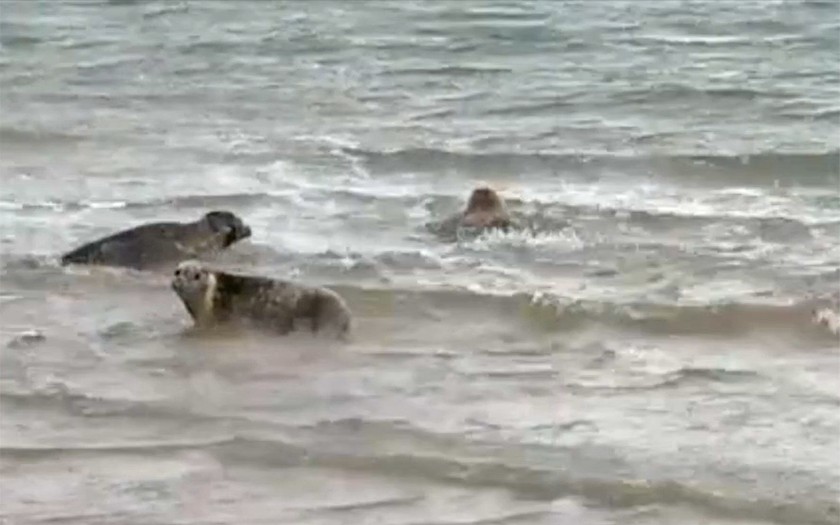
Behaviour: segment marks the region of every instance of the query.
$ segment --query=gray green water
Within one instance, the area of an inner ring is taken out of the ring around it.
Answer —
[[[840,363],[837,336],[810,322],[811,310],[838,298],[840,239],[840,3],[833,1],[674,1],[228,2],[36,2],[0,2],[0,238],[3,254],[0,303],[0,522],[13,524],[372,523],[406,524],[837,523],[840,517]],[[249,221],[255,236],[226,253],[220,265],[334,287],[344,294],[357,316],[357,336],[350,345],[327,345],[302,338],[196,338],[164,275],[58,267],[55,256],[81,242],[147,220],[191,220],[212,208],[229,208]],[[492,183],[538,231],[443,243],[423,226],[459,208],[474,184]]]

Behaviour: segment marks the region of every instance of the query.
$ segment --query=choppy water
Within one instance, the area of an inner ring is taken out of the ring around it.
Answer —
[[[0,4],[0,216],[3,248],[0,381],[1,521],[14,524],[243,523],[837,523],[840,518],[840,374],[837,337],[810,322],[811,310],[836,300],[840,275],[840,69],[840,3],[833,1],[577,2],[534,1],[370,2],[6,2]],[[161,275],[58,267],[57,254],[84,241],[146,220],[192,220],[211,208],[229,208],[247,219],[255,236],[224,255],[224,265],[334,287],[344,294],[357,316],[357,337],[350,345],[327,346],[301,338],[197,338],[186,335],[187,317]],[[474,184],[492,183],[537,230],[447,243],[430,235],[423,225],[458,209]]]

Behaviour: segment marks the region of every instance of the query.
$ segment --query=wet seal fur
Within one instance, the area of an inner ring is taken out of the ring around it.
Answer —
[[[329,335],[337,339],[347,339],[351,330],[351,311],[342,297],[335,292],[324,287],[308,286],[288,281],[257,276],[230,273],[211,269],[196,260],[187,260],[178,264],[171,281],[171,286],[183,303],[198,328],[209,328],[230,323],[251,325],[279,335],[285,335],[295,331],[308,329],[313,333]]]
[[[469,198],[466,208],[461,218],[460,225],[465,227],[480,228],[497,228],[507,231],[513,224],[504,202],[497,192],[488,187],[480,187],[473,190]]]
[[[479,186],[472,191],[468,200],[465,210],[454,215],[435,225],[429,227],[437,233],[449,236],[457,236],[459,230],[466,229],[479,233],[484,231],[497,229],[506,232],[517,226],[511,218],[504,201],[495,190],[487,186]]]
[[[196,258],[218,252],[241,240],[251,236],[251,230],[240,217],[231,212],[223,210],[209,211],[199,220],[192,222],[159,222],[140,225],[93,241],[64,254],[61,258],[61,265],[82,264],[127,267],[139,270],[149,269],[167,264],[175,264],[179,261],[190,258]]]

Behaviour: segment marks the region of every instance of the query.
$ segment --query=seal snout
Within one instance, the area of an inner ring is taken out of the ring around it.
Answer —
[[[173,289],[177,291],[183,290],[191,281],[198,281],[201,277],[201,273],[195,263],[189,262],[183,262],[174,270],[170,285]]]
[[[170,285],[173,290],[178,291],[181,287],[181,279],[183,271],[179,266],[173,273],[173,276],[170,282]]]

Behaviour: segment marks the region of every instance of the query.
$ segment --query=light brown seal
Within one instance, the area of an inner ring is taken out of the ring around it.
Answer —
[[[148,269],[168,264],[175,265],[179,261],[190,258],[197,258],[220,251],[241,240],[251,236],[251,229],[234,213],[227,211],[211,211],[195,222],[161,222],[145,224],[130,228],[88,243],[61,256],[61,265],[80,264],[127,267],[140,270]]]
[[[465,210],[460,221],[461,226],[476,228],[498,228],[506,230],[513,224],[511,220],[503,200],[496,191],[488,187],[480,187],[473,190],[470,196]]]
[[[324,287],[308,286],[283,280],[213,270],[194,260],[180,262],[172,276],[171,286],[183,303],[198,328],[208,328],[229,323],[239,324],[243,323],[284,335],[293,331],[309,329],[313,333],[325,334],[342,339],[347,337],[351,329],[351,312],[343,298],[335,292]]]
[[[465,229],[478,233],[485,231],[497,229],[506,232],[517,226],[510,216],[503,198],[492,188],[485,186],[479,186],[472,191],[467,202],[465,209],[435,224],[427,225],[431,230],[438,234],[448,237],[457,237],[460,230]]]

